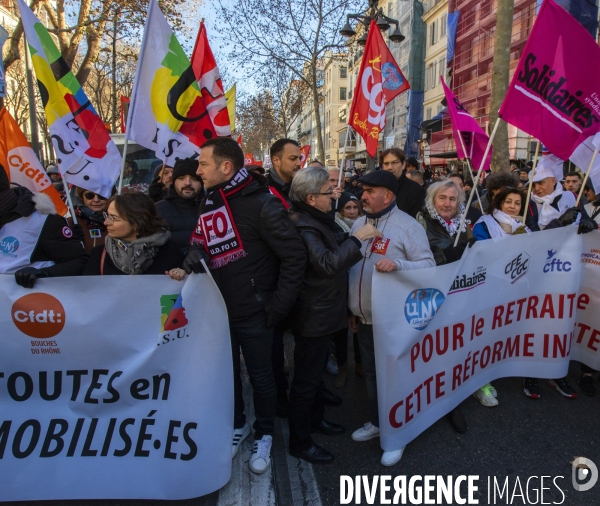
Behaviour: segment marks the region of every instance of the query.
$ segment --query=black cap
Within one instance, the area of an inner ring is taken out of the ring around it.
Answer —
[[[384,187],[389,189],[394,193],[396,193],[398,189],[398,182],[394,174],[388,171],[382,170],[372,171],[361,177],[359,180],[360,183],[376,187]]]
[[[338,211],[342,211],[344,207],[348,202],[352,200],[358,202],[359,199],[353,194],[348,192],[343,192],[338,200]]]
[[[200,180],[200,176],[198,176],[196,172],[199,166],[198,160],[188,158],[184,159],[178,159],[175,163],[173,168],[172,181],[174,181],[180,177],[187,175],[189,175],[199,180]]]
[[[8,176],[5,170],[3,165],[0,164],[0,191],[3,191],[10,188],[10,184],[8,178]]]
[[[409,166],[419,167],[419,163],[417,159],[415,157],[411,157],[406,160],[406,165]]]
[[[533,161],[528,161],[525,165],[531,169],[533,166]]]

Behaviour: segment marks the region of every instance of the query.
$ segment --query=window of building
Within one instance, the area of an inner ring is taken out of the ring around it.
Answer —
[[[426,120],[431,120],[432,116],[432,109],[430,106],[426,111]]]
[[[431,24],[429,28],[429,45],[433,45],[437,42],[438,38],[438,20],[434,20]]]
[[[340,90],[340,101],[344,101],[347,100],[347,90],[345,87],[341,87]]]
[[[345,67],[340,67],[340,78],[347,78],[347,68]]]
[[[446,36],[447,26],[447,14],[445,13],[441,16],[440,27],[440,37],[442,37]]]

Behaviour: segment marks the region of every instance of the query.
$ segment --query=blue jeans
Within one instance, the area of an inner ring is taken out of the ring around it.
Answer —
[[[358,325],[358,341],[363,370],[366,380],[367,391],[371,413],[371,422],[374,426],[379,427],[378,401],[377,396],[377,384],[375,362],[375,356],[373,330],[373,325],[362,324],[359,320]]]
[[[266,311],[262,311],[245,320],[230,321],[230,329],[232,349],[234,380],[234,395],[235,399],[234,414],[234,428],[242,428],[246,421],[242,388],[240,358],[240,348],[244,358],[245,363],[253,389],[253,398],[255,415],[256,419],[253,426],[255,433],[255,439],[261,439],[263,435],[273,435],[276,399],[276,390],[272,367],[273,329],[266,326],[267,316]]]

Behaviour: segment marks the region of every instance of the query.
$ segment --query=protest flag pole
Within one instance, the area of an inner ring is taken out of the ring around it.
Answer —
[[[498,117],[494,126],[493,130],[486,147],[476,179],[474,181],[474,188],[479,184],[480,179],[486,159],[497,131],[499,125],[500,117]],[[474,192],[471,192],[466,206],[465,211],[462,215],[460,225],[457,231],[456,238],[454,243],[454,247],[456,247],[466,218],[466,211],[470,208],[473,198]]]
[[[579,204],[582,195],[589,177],[590,172],[596,156],[598,153],[598,149],[597,147],[594,151],[587,170],[585,176],[578,194],[575,206],[577,207]]]
[[[207,273],[213,282],[214,282],[214,279],[204,259],[201,259],[200,261],[204,268],[206,273]]]
[[[541,142],[538,140],[537,142],[535,154],[529,183],[527,196],[524,208],[522,223],[524,226],[526,221],[527,210],[529,205],[533,183],[533,179],[535,174],[535,170],[537,166],[537,162]]]
[[[70,193],[69,187],[64,175],[61,172],[62,183],[63,181],[63,186],[65,190],[66,198],[70,213],[73,220],[74,225],[77,225],[78,223],[74,209],[71,196]]]
[[[345,163],[346,148],[347,146],[348,138],[350,127],[350,125],[347,125],[347,127],[344,145],[343,152],[342,162]],[[338,187],[341,187],[342,173],[343,175],[345,167],[340,167],[340,171],[338,179]],[[338,202],[339,199],[335,201],[334,211],[335,210],[337,211]]]
[[[476,185],[475,184],[473,190],[475,191],[480,207],[481,212],[483,213],[484,211]],[[471,177],[471,178],[474,182],[474,176],[471,165],[470,158],[466,157],[467,164]],[[466,155],[466,151],[463,138],[462,139],[462,135],[460,131],[458,131],[458,135],[460,140],[463,151]]]

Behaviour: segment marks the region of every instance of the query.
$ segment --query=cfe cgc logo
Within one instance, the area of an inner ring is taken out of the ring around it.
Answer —
[[[530,258],[526,252],[521,252],[514,258],[505,266],[505,273],[510,279],[512,284],[513,284],[526,275],[528,271]]]
[[[407,298],[404,307],[405,316],[408,323],[414,328],[418,330],[424,330],[431,321],[445,300],[444,294],[439,290],[432,288],[424,288],[412,291]]]
[[[547,256],[543,270],[544,273],[555,272],[570,272],[572,268],[572,263],[569,261],[562,261],[556,257],[557,250],[552,249],[547,251],[548,256]]]

